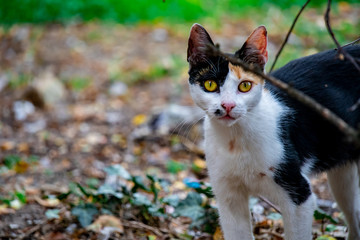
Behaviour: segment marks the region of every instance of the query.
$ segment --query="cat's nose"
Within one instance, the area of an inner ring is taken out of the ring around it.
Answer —
[[[222,102],[221,105],[226,111],[228,113],[236,106],[235,102]]]

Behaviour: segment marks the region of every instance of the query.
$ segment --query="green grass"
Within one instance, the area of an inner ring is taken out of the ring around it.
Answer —
[[[251,8],[265,8],[269,5],[274,5],[282,9],[287,9],[291,6],[304,4],[305,0],[277,0],[273,1],[265,0],[224,0],[220,1],[214,0],[154,0],[150,1],[146,0],[135,0],[131,1],[121,0],[69,0],[65,1],[61,0],[0,0],[0,24],[7,25],[11,25],[17,23],[40,23],[59,22],[63,23],[75,20],[88,21],[97,19],[107,21],[113,21],[121,23],[154,22],[162,21],[169,22],[190,22],[207,17],[218,18],[224,15],[235,15],[240,16],[244,14]],[[309,6],[321,6],[326,1],[313,0]],[[359,0],[349,0],[346,2],[355,3]]]

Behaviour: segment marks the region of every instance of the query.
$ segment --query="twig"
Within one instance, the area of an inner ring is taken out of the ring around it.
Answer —
[[[360,105],[360,97],[355,104],[349,108],[349,111],[355,111]]]
[[[330,20],[329,16],[331,8],[331,0],[328,0],[327,8],[324,17],[327,29],[330,35],[337,47],[337,48],[339,59],[343,60],[344,58],[350,61],[359,72],[360,72],[360,68],[355,59],[342,48],[336,38],[333,32],[330,24]]]
[[[134,221],[128,221],[122,220],[122,223],[124,227],[139,229],[144,229],[152,232],[156,235],[160,237],[162,237],[164,235],[160,230],[156,228],[145,224],[140,222]]]
[[[281,212],[279,208],[267,199],[261,196],[259,196],[259,200],[260,199],[264,202],[268,204],[270,206],[276,211],[281,214]]]
[[[357,147],[360,147],[360,140],[359,133],[352,127],[334,113],[327,108],[323,106],[309,96],[294,88],[282,81],[271,76],[266,75],[261,71],[257,68],[252,65],[247,64],[241,60],[229,54],[224,53],[219,50],[219,48],[209,44],[206,49],[208,53],[215,56],[219,56],[223,57],[232,63],[240,66],[246,71],[252,72],[254,74],[266,80],[273,85],[283,91],[287,93],[290,97],[309,107],[321,115],[325,119],[334,125],[347,136],[352,143]]]
[[[355,40],[340,47],[342,47],[342,48],[353,45],[360,43],[360,38],[359,38]]]
[[[281,46],[276,55],[273,63],[271,67],[269,72],[271,73],[273,69],[274,68],[279,56],[281,56],[280,55],[288,40],[298,19],[305,8],[311,0],[307,0],[298,13],[293,22]]]

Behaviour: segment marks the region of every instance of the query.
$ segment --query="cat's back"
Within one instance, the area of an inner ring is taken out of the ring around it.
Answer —
[[[360,122],[360,107],[352,111],[350,109],[360,98],[360,72],[348,61],[339,59],[336,50],[330,50],[292,61],[276,71],[271,75],[287,83],[313,98],[318,102],[328,108],[352,126],[356,128]],[[283,131],[287,131],[286,136],[294,146],[293,150],[297,151],[303,158],[314,157],[321,160],[317,167],[324,170],[332,166],[336,163],[359,157],[360,152],[347,143],[344,136],[339,130],[308,107],[291,98],[286,94],[267,83],[266,87],[285,105],[293,110],[294,115],[290,117],[292,119],[283,123]],[[343,48],[355,58],[360,58],[360,46],[351,46]]]
[[[323,52],[292,61],[276,71],[271,75],[283,81],[310,96],[320,103],[333,111],[355,128],[360,121],[360,108],[353,112],[348,109],[355,104],[360,97],[360,73],[350,61],[340,59],[337,55],[337,50],[331,50]],[[298,102],[294,101],[277,89],[267,84],[267,87],[271,88],[273,92],[290,106],[299,107]],[[360,45],[355,45],[344,48],[349,54],[355,58],[360,59]]]

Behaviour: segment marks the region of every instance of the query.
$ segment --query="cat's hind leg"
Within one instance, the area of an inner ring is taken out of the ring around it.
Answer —
[[[345,165],[331,170],[327,172],[328,177],[328,181],[332,191],[334,197],[340,209],[344,212],[345,216],[349,229],[349,233],[348,240],[360,240],[360,199],[359,176],[358,163],[349,163]]]

